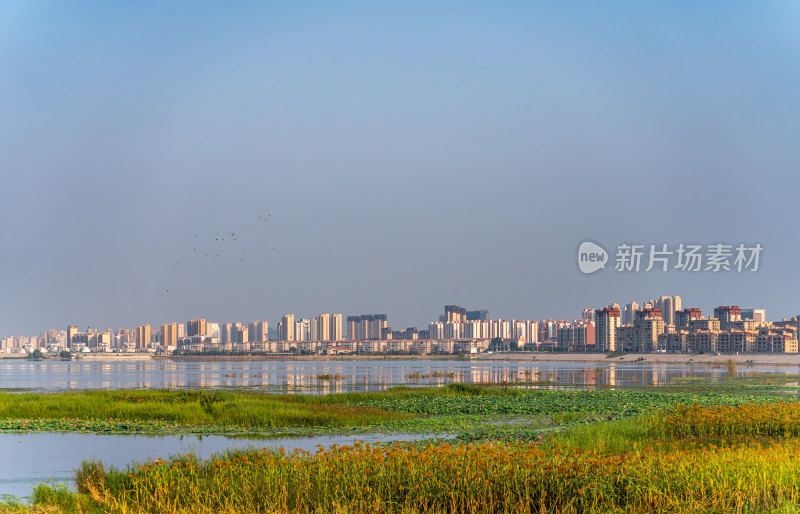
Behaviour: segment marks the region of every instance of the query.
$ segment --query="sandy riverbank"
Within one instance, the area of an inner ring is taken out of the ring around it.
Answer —
[[[585,363],[632,362],[643,362],[653,364],[701,364],[724,365],[730,359],[734,359],[737,363],[743,365],[751,362],[755,365],[765,365],[800,366],[800,354],[741,354],[737,355],[723,354],[718,355],[696,354],[681,354],[665,353],[645,354],[631,353],[608,358],[606,354],[592,353],[550,353],[528,352],[513,352],[506,353],[482,354],[476,360],[512,361],[563,362]]]
[[[78,353],[73,355],[73,360],[80,361],[147,361],[152,360],[153,356],[148,353]]]

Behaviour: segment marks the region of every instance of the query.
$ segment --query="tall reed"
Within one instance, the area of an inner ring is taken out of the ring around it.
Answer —
[[[525,444],[433,445],[417,446],[397,444],[387,447],[357,445],[288,454],[271,450],[231,452],[207,461],[184,457],[138,465],[123,471],[108,469],[96,474],[85,467],[79,487],[90,492],[78,502],[106,512],[516,512],[545,512],[760,511],[799,506],[800,442],[794,441],[769,447],[747,446],[664,452],[651,449],[616,454],[600,453],[562,446],[549,448]],[[46,508],[47,488],[38,488],[34,500],[36,508]]]

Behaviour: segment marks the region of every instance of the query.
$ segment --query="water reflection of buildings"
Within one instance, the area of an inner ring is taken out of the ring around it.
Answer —
[[[443,386],[453,382],[531,387],[585,387],[589,389],[623,386],[659,386],[679,381],[683,378],[716,376],[726,373],[724,366],[637,363],[633,362],[605,362],[590,364],[528,362],[442,361],[169,361],[126,361],[128,362],[88,361],[49,362],[45,365],[21,362],[0,366],[3,382],[11,387],[38,387],[43,389],[188,388],[244,387],[265,388],[278,392],[316,394],[355,391],[377,391],[401,384],[416,386]],[[766,368],[754,372],[785,372],[790,370]],[[332,375],[326,380],[319,376]]]

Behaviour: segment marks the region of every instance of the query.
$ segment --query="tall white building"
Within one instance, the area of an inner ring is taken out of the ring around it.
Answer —
[[[312,341],[314,335],[312,332],[312,325],[312,320],[307,318],[303,318],[295,322],[295,341]]]
[[[511,336],[510,323],[506,320],[499,319],[497,320],[490,320],[490,338],[494,339],[495,338],[509,339]]]
[[[514,339],[528,341],[528,337],[527,326],[526,322],[522,320],[512,320],[511,325],[511,337]]]
[[[339,313],[335,314],[332,314],[330,320],[330,341],[339,341],[343,340],[342,327],[343,316]]]
[[[633,300],[623,309],[622,324],[631,325],[635,319],[635,314],[640,308],[639,304]]]
[[[218,339],[220,336],[220,328],[219,323],[208,322],[206,326],[206,335],[209,337]]]
[[[296,326],[294,314],[287,314],[282,317],[281,323],[280,321],[277,328],[278,330],[278,341],[295,341],[295,330]]]
[[[489,339],[489,322],[485,320],[468,320],[463,325],[463,338],[468,339]]]
[[[428,327],[430,339],[444,339],[444,322],[438,321],[440,322],[433,322],[429,323],[429,327]]]
[[[444,323],[444,339],[462,339],[462,322],[449,321]]]
[[[663,296],[657,300],[653,301],[654,306],[661,311],[662,318],[666,325],[674,325],[675,321],[675,312],[682,310],[682,302],[680,296]]]

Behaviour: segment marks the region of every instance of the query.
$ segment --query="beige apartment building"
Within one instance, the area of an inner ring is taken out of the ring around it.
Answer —
[[[136,351],[146,351],[147,347],[151,340],[151,327],[148,323],[147,324],[136,327]]]
[[[755,331],[734,330],[724,331],[719,333],[717,343],[717,351],[721,353],[750,353],[754,351],[755,347],[755,342],[757,334]]]
[[[595,332],[596,346],[598,351],[605,352],[613,352],[617,350],[617,332],[621,324],[621,315],[619,305],[615,303],[607,307],[602,308],[595,311],[595,319],[596,325]]]
[[[161,345],[168,347],[177,347],[178,331],[178,323],[170,323],[161,325]]]
[[[717,344],[719,333],[719,331],[713,330],[696,330],[688,333],[686,339],[687,351],[691,353],[713,353],[717,351]]]

